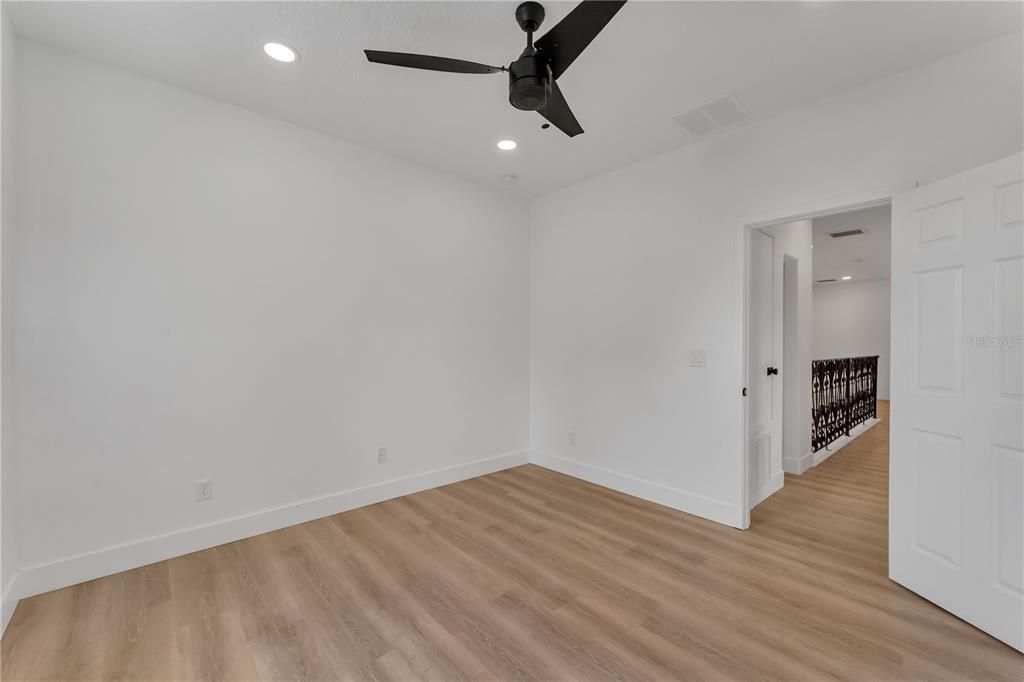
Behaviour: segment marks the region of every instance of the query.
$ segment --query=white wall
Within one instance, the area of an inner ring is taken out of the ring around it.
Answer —
[[[791,113],[542,197],[531,204],[529,235],[521,206],[488,190],[264,117],[30,43],[18,44],[18,189],[15,291],[18,403],[13,422],[23,491],[22,594],[47,589],[375,499],[521,461],[528,436],[537,462],[724,522],[741,526],[743,226],[803,214],[935,179],[1021,149],[1021,38],[1019,34]],[[214,479],[214,500],[196,504],[193,486],[201,477]],[[708,350],[707,368],[687,367],[690,349]],[[378,446],[390,448],[388,464],[375,464]],[[823,166],[822,157],[851,160]]]
[[[813,278],[812,220],[806,219],[769,227],[762,230],[774,236],[776,267],[782,268],[786,256],[796,259],[795,268],[794,296],[784,296],[784,357],[782,365],[783,395],[783,470],[789,473],[803,473],[811,464],[811,365],[813,358],[813,304],[812,300]]]
[[[16,300],[17,435],[24,491],[23,594],[329,513],[376,499],[526,461],[528,434],[528,236],[523,205],[484,188],[246,111],[22,40],[18,66],[20,146]],[[197,504],[193,486],[206,477],[213,480],[213,500]],[[389,462],[377,465],[376,448],[389,447]],[[368,492],[367,486],[413,476]]]
[[[0,234],[0,518],[0,624],[0,632],[5,627],[13,611],[15,600],[8,597],[17,571],[20,530],[17,520],[19,512],[18,464],[13,444],[13,369],[11,361],[13,357],[14,270],[13,266],[15,139],[15,75],[16,43],[12,25],[6,14],[6,8],[0,5],[0,117],[2,124],[0,135]]]
[[[880,399],[889,399],[890,371],[890,281],[886,279],[860,281],[854,280],[829,284],[814,284],[814,321],[813,342],[815,359],[879,355],[878,376],[878,395]]]
[[[743,354],[742,294],[743,272],[742,228],[746,224],[787,219],[933,180],[1019,151],[1022,146],[1022,40],[1017,34],[832,98],[689,149],[677,150],[534,200],[532,204],[531,264],[532,444],[541,462],[733,525],[743,524],[741,483]],[[708,367],[688,368],[689,349],[708,349]],[[578,434],[575,448],[566,443],[569,430]]]

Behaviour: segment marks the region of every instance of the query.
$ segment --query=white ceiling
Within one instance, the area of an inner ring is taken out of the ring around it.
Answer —
[[[587,134],[569,140],[554,129],[540,130],[541,119],[535,113],[515,111],[507,102],[507,77],[434,73],[367,64],[362,48],[438,54],[498,65],[510,63],[524,47],[525,37],[513,20],[517,2],[4,2],[20,34],[204,94],[495,186],[503,174],[517,174],[521,181],[510,190],[528,195],[548,191],[694,141],[672,118],[696,106],[735,92],[753,119],[761,119],[1022,29],[1022,3],[933,2],[633,2],[628,3],[559,82]],[[262,43],[273,40],[297,47],[303,58],[293,66],[272,62],[262,53]],[[548,2],[544,30],[556,24],[575,4]],[[521,144],[514,153],[500,153],[494,142],[512,136]]]
[[[835,283],[823,284],[817,286],[838,286],[843,284],[841,276],[851,276],[853,281],[880,279],[890,279],[891,206],[887,204],[880,206],[817,218],[812,221],[813,257],[813,280],[833,278],[841,281]],[[866,234],[833,239],[829,234],[858,228],[864,230]]]

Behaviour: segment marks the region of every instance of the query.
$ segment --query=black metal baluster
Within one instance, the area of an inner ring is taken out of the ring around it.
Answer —
[[[851,380],[851,372],[852,364],[851,359],[847,358],[843,362],[845,377],[844,386],[843,411],[845,426],[845,435],[850,436],[851,412],[850,392]]]
[[[877,392],[878,388],[877,384],[878,378],[878,356],[874,356],[872,359],[871,378],[871,413],[872,418],[877,418]]]
[[[877,382],[878,356],[865,356],[853,358],[840,358],[812,361],[812,423],[811,434],[812,450],[816,451],[828,445],[843,435],[849,436],[853,428],[877,416]]]

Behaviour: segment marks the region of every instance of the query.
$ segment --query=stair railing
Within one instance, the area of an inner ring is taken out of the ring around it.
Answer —
[[[818,451],[841,437],[850,435],[852,429],[876,416],[878,356],[862,356],[856,357],[816,360],[812,362],[812,451]]]

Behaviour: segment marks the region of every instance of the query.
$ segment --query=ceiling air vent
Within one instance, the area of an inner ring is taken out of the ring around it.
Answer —
[[[675,121],[692,135],[696,137],[705,136],[715,132],[743,124],[750,118],[734,93],[717,100],[703,104],[675,117]]]
[[[707,135],[717,130],[718,126],[704,111],[699,108],[695,108],[676,117],[675,121],[692,135],[696,137]]]
[[[827,279],[822,279],[816,280],[816,283],[829,283],[838,281],[834,278],[831,278]]]
[[[858,229],[853,229],[831,233],[829,233],[832,238],[841,238],[848,237],[865,234],[865,231],[862,229],[856,228]]]

